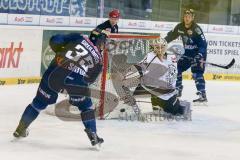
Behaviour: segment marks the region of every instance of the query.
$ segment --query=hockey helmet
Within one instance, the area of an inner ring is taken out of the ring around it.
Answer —
[[[114,9],[110,12],[109,13],[109,18],[120,18],[120,11],[118,9]]]
[[[186,8],[188,9],[184,9],[184,15],[183,13],[184,17],[186,15],[192,15],[193,19],[195,17],[195,13],[194,9]]]

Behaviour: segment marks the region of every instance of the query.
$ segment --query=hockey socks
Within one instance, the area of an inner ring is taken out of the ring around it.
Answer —
[[[86,129],[88,129],[95,133],[96,133],[96,123],[94,110],[90,109],[91,110],[82,111],[81,114],[82,121]]]
[[[40,112],[36,109],[30,104],[31,105],[28,105],[23,114],[21,120],[22,121],[26,124],[27,127],[38,117],[39,113]]]

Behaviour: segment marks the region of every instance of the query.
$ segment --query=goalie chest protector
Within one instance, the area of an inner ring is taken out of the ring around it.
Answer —
[[[141,80],[142,85],[146,86],[150,86],[155,88],[170,89],[174,89],[176,84],[177,72],[176,64],[174,64],[171,60],[163,59],[162,61],[157,57],[155,53],[151,52],[146,55],[146,56],[140,64],[141,67],[143,71],[143,76]]]

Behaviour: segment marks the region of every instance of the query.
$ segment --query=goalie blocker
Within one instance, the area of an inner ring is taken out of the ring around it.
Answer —
[[[135,65],[131,65],[127,64],[125,55],[115,55],[112,60],[112,70],[112,79],[114,79],[114,85],[117,85],[118,90],[118,94],[123,101],[131,106],[134,106],[134,110],[136,107],[136,101],[132,94],[129,94],[129,89],[127,93],[125,88],[133,88],[138,86],[139,84],[147,91],[152,95],[151,100],[152,105],[161,107],[164,111],[173,115],[181,115],[185,116],[189,115],[190,111],[190,103],[185,101],[180,101],[177,97],[177,92],[175,89],[177,71],[176,67],[173,62],[168,60],[165,53],[166,43],[161,42],[161,38],[159,43],[152,44],[151,47],[152,51],[148,53],[144,59],[139,63]]]

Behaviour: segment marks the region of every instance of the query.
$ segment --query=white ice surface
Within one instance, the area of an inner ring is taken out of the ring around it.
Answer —
[[[207,84],[208,107],[201,107],[197,106],[193,107],[193,121],[189,122],[178,122],[174,121],[170,122],[165,121],[161,122],[153,122],[147,123],[119,121],[115,120],[97,121],[98,133],[105,141],[100,151],[92,148],[83,130],[83,125],[79,122],[64,122],[53,116],[42,113],[34,123],[30,126],[30,135],[25,139],[15,142],[11,142],[13,133],[22,113],[25,108],[32,100],[36,93],[37,85],[0,86],[0,159],[3,160],[97,160],[153,160],[157,159],[162,160],[239,160],[240,158],[240,83],[234,82],[219,82],[209,81]],[[195,87],[193,81],[184,81],[183,99],[191,100],[195,97]]]

